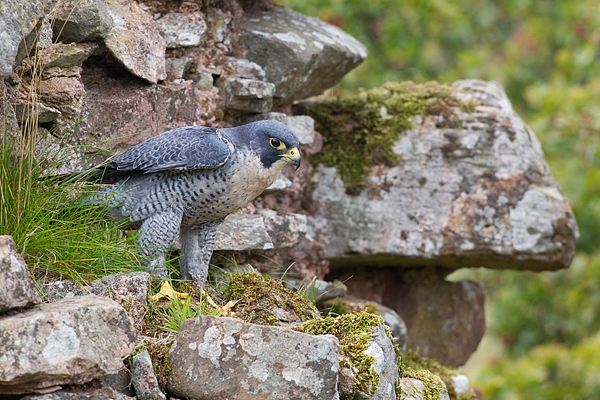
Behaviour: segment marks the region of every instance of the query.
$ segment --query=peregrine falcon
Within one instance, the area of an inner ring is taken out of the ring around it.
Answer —
[[[299,140],[292,130],[280,122],[268,120],[231,128],[213,128],[193,126],[178,128],[149,139],[114,157],[92,171],[87,179],[112,184],[93,196],[90,203],[108,206],[108,215],[117,220],[126,220],[131,227],[140,229],[136,245],[150,272],[161,277],[166,276],[165,256],[179,232],[181,245],[180,271],[183,279],[193,279],[200,288],[205,284],[218,226],[227,215],[240,209],[259,195],[276,180],[285,165],[291,163],[297,170],[300,164]]]

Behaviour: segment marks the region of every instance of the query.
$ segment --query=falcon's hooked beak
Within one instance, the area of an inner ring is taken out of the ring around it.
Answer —
[[[301,162],[300,153],[297,147],[295,147],[290,149],[285,153],[280,155],[283,157],[283,158],[294,166],[296,170],[299,168]]]

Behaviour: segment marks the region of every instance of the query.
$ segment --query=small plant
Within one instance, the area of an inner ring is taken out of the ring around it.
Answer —
[[[0,235],[11,235],[19,251],[25,259],[35,279],[42,281],[66,277],[80,282],[115,273],[140,269],[140,264],[133,245],[133,239],[124,234],[115,223],[106,219],[105,208],[84,206],[76,201],[80,198],[89,195],[99,187],[92,185],[82,185],[74,178],[59,178],[50,176],[69,160],[67,153],[60,148],[67,142],[53,136],[52,129],[46,130],[38,125],[39,96],[38,92],[43,72],[43,65],[35,53],[35,47],[21,69],[20,84],[16,91],[22,114],[17,117],[22,124],[16,129],[7,118],[14,118],[8,110],[12,107],[8,102],[9,94],[3,85],[4,93],[0,93],[0,109],[4,111],[0,125]]]

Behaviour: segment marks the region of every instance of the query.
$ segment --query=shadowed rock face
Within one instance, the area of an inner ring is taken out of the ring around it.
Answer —
[[[455,82],[458,97],[465,101],[473,101],[479,104],[472,113],[455,110],[458,122],[453,129],[444,116],[415,117],[414,127],[401,136],[392,149],[402,160],[392,167],[372,167],[365,188],[357,195],[347,195],[335,168],[318,167],[314,179],[313,199],[319,202],[321,207],[309,224],[328,227],[320,232],[330,243],[326,252],[332,268],[356,265],[411,267],[428,265],[455,268],[471,266],[506,269],[553,270],[567,267],[573,258],[578,233],[576,223],[568,202],[552,176],[536,137],[513,110],[502,89],[498,84],[472,80]]]

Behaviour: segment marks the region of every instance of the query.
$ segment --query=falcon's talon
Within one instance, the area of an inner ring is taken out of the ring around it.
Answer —
[[[298,169],[300,163],[299,140],[290,128],[277,121],[265,120],[233,128],[213,128],[193,126],[178,128],[149,139],[112,158],[86,176],[88,180],[112,184],[89,198],[87,203],[108,206],[110,216],[119,221],[130,221],[133,228],[139,227],[138,248],[150,270],[162,271],[167,253],[179,233],[182,253],[180,269],[183,279],[193,279],[200,288],[204,286],[215,241],[217,227],[227,215],[240,209],[258,196],[277,179],[284,166],[290,163]]]

